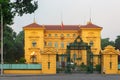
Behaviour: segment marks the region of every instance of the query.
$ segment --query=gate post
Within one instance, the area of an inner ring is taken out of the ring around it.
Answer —
[[[45,47],[44,49],[44,53],[40,54],[42,55],[42,73],[45,74],[56,74],[56,52],[55,48],[51,47]]]
[[[106,48],[102,51],[101,55],[102,53],[102,62],[101,67],[102,65],[102,71],[100,71],[104,74],[118,74],[118,57],[119,51],[117,50],[115,50],[115,48],[109,45],[110,46],[104,47]]]

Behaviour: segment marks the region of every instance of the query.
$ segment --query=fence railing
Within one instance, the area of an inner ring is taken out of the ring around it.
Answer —
[[[40,64],[4,64],[2,65],[3,69],[42,69],[42,65]],[[1,69],[1,65],[0,63],[0,67]]]
[[[118,68],[120,71],[120,64],[118,64]]]

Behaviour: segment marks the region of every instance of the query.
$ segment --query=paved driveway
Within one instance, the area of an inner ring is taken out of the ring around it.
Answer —
[[[110,75],[96,74],[66,74],[62,73],[64,74],[49,75],[5,75],[0,77],[0,80],[120,80],[120,75]]]

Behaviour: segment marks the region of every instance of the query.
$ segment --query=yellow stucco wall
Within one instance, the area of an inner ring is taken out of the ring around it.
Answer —
[[[117,63],[118,56],[116,55],[112,55],[111,59],[110,56],[111,55],[104,55],[103,58],[103,73],[105,70],[105,74],[117,74],[118,70],[118,61]],[[110,68],[110,61],[112,63]]]
[[[83,28],[81,28],[81,38],[82,38],[84,42],[90,43],[90,41],[93,41],[92,52],[95,54],[99,54],[99,53],[101,49],[101,29],[96,29],[98,28],[94,29],[96,28],[93,29]]]
[[[118,74],[120,74],[120,70],[118,70]]]
[[[43,54],[42,52],[42,73],[45,74],[56,74],[56,49],[53,47],[45,47],[44,52]]]
[[[42,73],[45,74],[56,74],[56,55],[42,55],[43,59],[42,57]],[[50,66],[48,66],[48,62],[50,62],[50,65],[49,63]],[[48,59],[48,57],[49,57],[49,58]]]
[[[34,52],[37,57],[36,60],[36,62],[41,63],[41,59],[40,50],[43,50],[44,46],[44,30],[42,29],[36,28],[38,29],[31,29],[27,28],[29,29],[24,29],[25,31],[24,30],[25,34],[25,42],[24,40],[25,44],[24,48],[25,50],[25,58],[27,63],[32,63],[31,56],[33,52]],[[34,42],[36,42],[36,46],[32,46],[32,42],[36,41]]]
[[[42,74],[42,70],[4,70],[4,74]]]

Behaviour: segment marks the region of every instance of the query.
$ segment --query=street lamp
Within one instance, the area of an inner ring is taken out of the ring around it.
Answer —
[[[1,11],[0,15],[1,13],[1,75],[3,75],[3,17],[2,13],[3,15],[2,10],[2,5],[0,4]]]

